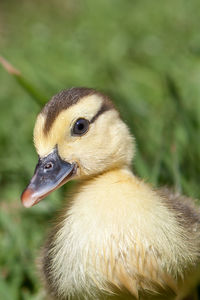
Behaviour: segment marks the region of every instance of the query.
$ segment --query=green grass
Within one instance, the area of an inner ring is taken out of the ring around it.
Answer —
[[[63,88],[74,86],[85,86],[97,88],[109,94],[118,106],[122,116],[129,126],[137,141],[137,153],[133,165],[134,171],[155,186],[168,185],[185,194],[198,198],[200,194],[199,176],[200,172],[200,39],[199,31],[200,25],[200,2],[196,0],[187,1],[169,0],[164,2],[143,0],[103,0],[99,1],[87,0],[83,1],[73,0],[43,1],[35,0],[17,1],[5,0],[0,3],[0,53],[22,72],[23,76],[35,87],[39,94],[49,98]],[[41,108],[22,88],[15,80],[0,67],[0,239],[0,299],[43,299],[35,263],[46,232],[56,211],[60,206],[64,190],[57,191],[39,205],[26,211],[20,204],[20,195],[32,174],[37,158],[32,142],[32,132],[36,116]]]

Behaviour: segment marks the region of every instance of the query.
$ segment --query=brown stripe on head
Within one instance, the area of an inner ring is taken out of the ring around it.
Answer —
[[[106,111],[114,108],[113,104],[107,96],[95,90],[90,88],[79,87],[77,88],[71,88],[67,90],[64,90],[52,97],[52,98],[45,106],[41,112],[41,113],[45,115],[46,117],[44,128],[44,134],[46,135],[49,131],[51,128],[53,123],[61,111],[68,109],[70,106],[74,105],[79,102],[79,100],[83,98],[84,97],[89,96],[94,94],[99,95],[102,100],[103,98],[103,103],[100,109],[90,122],[94,122],[97,119],[100,114]]]

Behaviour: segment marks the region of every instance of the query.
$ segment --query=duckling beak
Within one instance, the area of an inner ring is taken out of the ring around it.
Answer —
[[[38,164],[36,166],[34,174],[29,184],[24,191],[21,196],[22,203],[26,207],[30,207],[36,204],[45,197],[53,191],[68,181],[75,175],[77,168],[76,163],[69,163],[63,160],[59,157],[57,149],[53,149],[55,150],[49,154],[49,155],[43,158],[39,158]]]

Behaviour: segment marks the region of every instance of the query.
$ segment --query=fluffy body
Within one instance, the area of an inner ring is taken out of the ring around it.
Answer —
[[[82,183],[73,198],[71,207],[65,212],[63,221],[48,242],[44,261],[48,271],[45,270],[49,287],[52,287],[52,292],[56,292],[58,299],[75,299],[79,298],[94,299],[101,299],[103,292],[112,293],[117,290],[127,290],[137,298],[145,291],[162,293],[161,300],[167,292],[168,297],[183,293],[184,281],[193,274],[199,258],[199,224],[197,220],[187,227],[183,226],[187,218],[188,212],[195,213],[187,201],[187,214],[182,211],[178,211],[167,201],[165,197],[161,197],[143,182],[139,180],[127,169],[110,171]],[[177,197],[176,204],[181,206],[181,200]],[[180,225],[181,218],[183,225]]]
[[[110,102],[104,95],[89,91],[89,95],[85,94],[65,108],[59,109],[59,113],[54,113],[54,119],[45,127],[51,105],[46,107],[38,117],[34,132],[34,140],[37,151],[40,157],[46,157],[57,146],[60,157],[64,160],[71,163],[76,162],[78,166],[76,177],[79,181],[79,185],[72,198],[70,206],[64,210],[62,220],[55,228],[50,235],[43,252],[43,272],[47,287],[54,299],[176,299],[182,299],[195,285],[199,277],[200,231],[200,212],[189,199],[178,197],[165,192],[156,192],[148,185],[134,176],[131,170],[131,163],[134,152],[134,140],[125,123],[121,120],[117,111],[111,106],[107,109],[101,109]],[[74,123],[79,118],[84,118],[95,121],[91,122],[89,131],[83,136],[75,137],[70,134]]]

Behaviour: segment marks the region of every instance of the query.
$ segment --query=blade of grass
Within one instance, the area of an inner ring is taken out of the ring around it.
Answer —
[[[32,98],[39,106],[43,106],[47,100],[47,99],[39,90],[23,76],[22,76],[21,72],[11,65],[6,59],[1,56],[0,57],[0,62],[4,69],[11,75],[12,75],[19,84]]]

